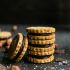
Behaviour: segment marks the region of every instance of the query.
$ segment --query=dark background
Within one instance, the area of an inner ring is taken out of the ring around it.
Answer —
[[[60,25],[69,24],[70,22],[69,18],[70,20],[70,3],[69,5],[70,1],[70,0],[1,0],[0,3],[0,21],[5,22],[14,23],[12,24],[16,23],[21,24],[19,23],[34,24],[54,24],[52,23],[57,24],[59,25],[60,23]]]

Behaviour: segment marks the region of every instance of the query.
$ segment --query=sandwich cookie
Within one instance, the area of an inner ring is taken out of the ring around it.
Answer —
[[[55,48],[55,44],[51,44],[53,45],[49,45],[37,46],[33,46],[29,45],[28,48],[30,50],[34,52],[47,52],[53,50]]]
[[[54,38],[50,40],[32,40],[30,39],[28,40],[30,44],[37,44],[42,45],[51,44],[55,42],[55,38]]]
[[[33,35],[28,34],[28,38],[30,39],[37,40],[49,40],[55,38],[55,34],[54,33],[52,34],[47,34],[49,35],[45,34],[47,35],[41,34],[37,35],[39,34],[31,34]]]
[[[10,59],[14,59],[16,55],[17,55],[19,51],[22,46],[23,37],[22,33],[18,33],[14,38],[15,39],[13,39],[8,52],[8,56]]]
[[[32,55],[36,55],[41,56],[50,55],[54,54],[55,50],[53,49],[49,51],[45,51],[41,52],[43,51],[39,52],[35,52],[30,50],[28,50],[28,53]]]
[[[12,32],[3,31],[1,32],[0,33],[0,43],[5,44],[6,42],[6,40],[11,39],[12,34],[10,33]]]
[[[41,58],[29,57],[28,55],[28,60],[29,62],[38,63],[48,63],[53,61],[54,60],[54,56],[52,55],[46,58],[43,57],[41,60]]]
[[[22,59],[26,52],[28,47],[28,39],[25,35],[23,38],[23,40],[24,46],[22,51],[19,56],[16,60],[18,62]]]
[[[6,39],[7,39],[12,36],[11,32],[2,31],[1,33],[0,31],[0,39],[3,39],[1,40]]]
[[[51,27],[27,27],[26,30],[28,33],[54,33],[55,32],[55,28]]]

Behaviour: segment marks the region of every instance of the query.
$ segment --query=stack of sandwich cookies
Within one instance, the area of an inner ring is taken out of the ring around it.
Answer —
[[[3,31],[1,31],[0,34],[0,43],[2,43],[2,45],[6,44],[8,39],[10,42],[12,40],[11,36],[12,36],[11,32]]]
[[[54,60],[54,55],[53,55],[55,51],[54,49],[55,47],[55,28],[51,27],[30,27],[26,28],[26,29],[28,33],[27,35],[28,37],[28,47],[29,45],[28,50],[28,55],[29,53],[28,58],[28,59],[30,62],[39,63],[46,63],[50,62]]]
[[[22,59],[25,54],[27,50],[28,45],[28,41],[27,37],[22,35],[22,33],[18,33],[14,38],[15,39],[13,39],[8,52],[8,56],[10,60],[14,60],[14,61],[18,62]],[[24,42],[24,46],[23,44]]]

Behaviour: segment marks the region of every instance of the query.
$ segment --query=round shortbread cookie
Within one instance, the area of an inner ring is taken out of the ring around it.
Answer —
[[[37,44],[42,45],[55,43],[55,38],[54,38],[50,40],[34,40],[30,39],[28,40],[30,44]]]
[[[42,52],[36,52],[29,50],[28,51],[29,54],[34,55],[42,56],[54,54],[55,50],[53,49],[49,51],[44,51],[46,52],[42,51],[44,52],[40,51]]]
[[[12,36],[11,32],[3,31],[1,31],[0,34],[0,39],[4,39],[5,37],[5,39],[11,37]]]
[[[55,32],[55,28],[51,27],[27,27],[26,30],[28,33],[51,33]]]
[[[25,40],[23,40],[24,46],[24,47],[21,53],[17,59],[15,60],[18,62],[22,59],[26,52],[28,47],[28,39],[25,35],[23,39]]]
[[[51,39],[55,38],[55,34],[51,34],[53,35],[45,36],[38,36],[28,35],[29,40],[30,39],[37,40],[44,40]]]
[[[10,59],[14,59],[14,58],[17,54],[19,52],[20,48],[22,45],[23,37],[22,33],[18,33],[14,38],[15,39],[13,39],[8,52],[8,55]]]
[[[40,59],[29,57],[28,58],[29,63],[30,62],[37,63],[45,63],[52,62],[54,60],[54,56],[52,54],[51,56],[45,59]]]
[[[55,44],[52,44],[52,45],[46,48],[36,47],[30,46],[29,44],[28,49],[35,52],[46,52],[50,51],[55,48]]]

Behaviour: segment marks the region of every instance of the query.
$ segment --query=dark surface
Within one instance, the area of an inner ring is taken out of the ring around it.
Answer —
[[[66,29],[66,27],[63,26],[64,28],[61,27],[61,29],[59,27],[58,28],[56,28],[58,30],[56,31],[56,43],[59,44],[60,47],[59,47],[60,49],[64,49],[65,50],[65,54],[58,54],[58,55],[55,55],[55,57],[60,57],[60,58],[64,58],[64,60],[66,60],[67,61],[67,64],[64,64],[62,62],[52,62],[52,63],[48,63],[48,64],[33,64],[33,63],[26,63],[26,62],[24,62],[25,60],[22,60],[20,63],[15,63],[18,64],[20,66],[21,70],[70,70],[70,32],[69,29]],[[6,55],[4,54],[4,51],[2,51],[3,49],[2,50],[0,49],[1,51],[0,51],[0,63],[2,63],[3,65],[5,65],[5,66],[9,66],[10,64],[14,64],[7,59],[6,59]],[[25,29],[27,27],[27,25],[23,26],[22,25],[18,25],[19,27],[18,27],[18,31],[14,33],[13,33],[14,36],[17,32],[22,32],[24,35],[26,35],[26,32]],[[11,28],[12,28],[12,25],[6,25],[4,24],[4,25],[2,25],[2,30],[7,30],[7,31],[10,31]],[[67,27],[68,28],[69,26]],[[58,28],[59,28],[59,29]]]

